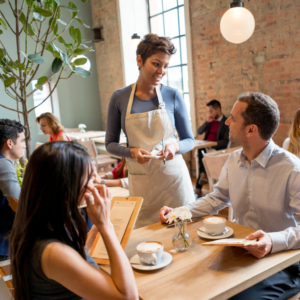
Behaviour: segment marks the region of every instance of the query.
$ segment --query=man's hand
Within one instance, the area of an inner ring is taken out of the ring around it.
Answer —
[[[167,218],[165,217],[172,209],[172,208],[165,206],[161,208],[160,211],[159,218],[161,222],[161,223],[165,223],[167,222]]]
[[[216,118],[212,115],[208,115],[206,120],[208,124],[209,123],[210,123]]]
[[[272,241],[271,237],[265,232],[261,230],[259,230],[255,232],[246,237],[246,240],[250,240],[257,239],[257,243],[243,247],[245,249],[251,253],[254,257],[261,258],[265,256],[271,252],[273,244]]]
[[[12,198],[7,198],[7,200],[11,209],[15,212],[17,211],[18,201],[18,199]]]

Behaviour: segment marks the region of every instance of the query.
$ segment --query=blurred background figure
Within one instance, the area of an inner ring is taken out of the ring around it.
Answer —
[[[289,137],[285,139],[285,140],[282,147],[290,152],[300,158],[300,110],[299,108],[295,115],[293,122],[292,127],[289,134]]]
[[[64,128],[60,123],[57,117],[52,113],[47,112],[42,114],[38,117],[36,118],[36,122],[40,124],[40,128],[45,135],[49,134],[49,138],[48,140],[49,142],[56,141],[72,141],[64,131]]]

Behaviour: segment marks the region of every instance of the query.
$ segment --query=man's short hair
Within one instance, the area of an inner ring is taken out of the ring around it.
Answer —
[[[247,92],[242,94],[238,97],[238,101],[243,102],[248,104],[246,109],[242,115],[244,119],[244,125],[246,126],[252,124],[257,125],[259,133],[262,139],[267,141],[273,136],[277,129],[279,125],[280,119],[280,115],[277,103],[270,97],[262,93],[256,92]]]
[[[212,100],[206,104],[207,107],[211,106],[215,109],[220,108],[221,110],[221,104],[218,100],[214,99],[215,100]]]
[[[15,145],[16,143],[16,141],[20,133],[22,133],[24,128],[23,128],[22,124],[14,120],[6,119],[0,119],[0,149],[2,149],[6,141],[10,139],[12,140]]]

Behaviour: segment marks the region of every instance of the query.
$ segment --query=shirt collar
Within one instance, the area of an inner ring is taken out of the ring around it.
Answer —
[[[220,122],[222,120],[223,116],[223,113],[220,118],[219,118],[216,120]]]
[[[264,168],[265,168],[270,158],[275,147],[275,144],[272,139],[271,139],[268,144],[264,149],[254,160]],[[247,158],[244,154],[242,150],[241,152],[239,162],[244,162],[248,159]]]

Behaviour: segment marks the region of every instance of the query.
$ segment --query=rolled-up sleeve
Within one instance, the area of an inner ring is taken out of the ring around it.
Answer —
[[[1,158],[3,159],[0,159],[0,189],[2,192],[4,197],[8,198],[12,198],[19,199],[20,193],[20,187],[19,182],[18,182],[16,173],[15,168],[12,162],[5,158]]]

